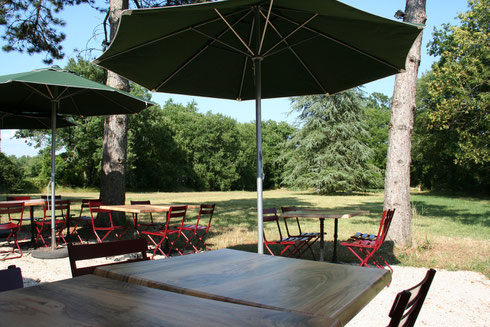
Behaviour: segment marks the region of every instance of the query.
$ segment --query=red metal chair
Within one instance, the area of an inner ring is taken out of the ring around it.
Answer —
[[[314,252],[312,248],[313,244],[320,238],[321,234],[322,233],[316,232],[302,232],[301,226],[298,217],[296,217],[297,232],[296,233],[292,232],[290,232],[290,225],[288,225],[287,220],[290,219],[295,219],[293,218],[283,218],[285,224],[286,230],[288,237],[310,237],[311,239],[307,244],[307,246],[311,253],[315,261],[316,259]],[[283,213],[288,212],[293,212],[298,210],[295,206],[291,206],[289,207],[281,207],[281,210]]]
[[[55,203],[55,218],[56,240],[56,244],[59,245],[61,239],[65,245],[66,241],[63,235],[67,220],[70,213],[70,200],[56,200]],[[37,234],[35,240],[36,244],[41,240],[44,246],[47,247],[48,245],[46,244],[45,237],[51,237],[51,231],[52,227],[50,203],[46,201],[43,206],[43,215],[42,219],[35,221]]]
[[[8,196],[7,199],[7,201],[24,201],[29,200],[32,198],[29,196]],[[27,234],[24,238],[20,239],[17,240],[22,241],[29,239],[31,237]],[[23,220],[26,221],[30,221],[30,217],[28,214],[27,217],[23,217]],[[16,221],[18,224],[19,219],[17,218],[13,218],[13,221]],[[20,230],[19,231],[20,233]]]
[[[14,244],[12,251],[1,251],[0,253],[15,253],[15,249],[19,250],[19,255],[17,256],[2,258],[2,260],[13,259],[22,257],[22,252],[20,247],[18,241],[17,237],[21,227],[23,218],[24,206],[24,202],[18,203],[8,203],[0,204],[0,217],[8,217],[8,223],[0,223],[0,230],[10,231],[6,241],[9,242],[10,238],[13,238]],[[12,222],[16,220],[18,221],[16,223]]]
[[[138,261],[149,260],[146,253],[148,249],[147,242],[145,239],[139,238],[140,239],[126,240],[111,242],[99,243],[95,244],[77,245],[68,244],[68,250],[70,265],[73,277],[75,277],[87,274],[92,274],[97,267],[102,265],[81,267],[77,267],[77,261],[98,258],[135,253],[141,253],[141,258],[135,258],[117,262],[118,263],[124,263]],[[108,264],[116,264],[112,262]]]
[[[346,246],[360,261],[360,266],[364,266],[369,267],[368,262],[372,263],[378,268],[384,268],[383,263],[393,272],[393,270],[383,257],[379,254],[378,250],[384,242],[394,215],[395,209],[390,209],[383,212],[382,218],[380,222],[380,226],[377,235],[368,234],[366,233],[357,233],[351,237],[348,241],[340,243],[342,246]]]
[[[25,287],[24,286],[21,269],[14,265],[10,265],[7,269],[0,270],[0,292],[17,289]]]
[[[308,243],[311,239],[311,237],[289,237],[283,238],[283,237],[279,222],[279,218],[277,214],[277,210],[274,208],[270,208],[268,209],[263,209],[263,222],[274,222],[276,223],[279,235],[279,240],[271,241],[267,240],[265,230],[263,234],[264,244],[267,249],[271,255],[275,255],[269,245],[281,245],[283,248],[279,254],[280,255],[286,255],[290,257],[294,256],[301,257],[302,253],[305,251]]]
[[[143,222],[141,219],[141,215],[138,219],[137,226],[136,225],[136,215],[138,215],[134,213],[132,214],[134,227],[138,235],[139,235],[139,230],[137,229],[142,227],[146,230],[155,230],[159,229],[163,227],[163,224],[157,223],[154,222],[153,214],[150,212],[149,214],[150,222]],[[132,205],[150,205],[152,201],[148,200],[131,200],[130,203]]]
[[[96,237],[98,243],[102,243],[112,232],[114,235],[118,241],[121,237],[128,229],[127,227],[116,225],[115,226],[112,219],[111,210],[100,209],[101,203],[100,201],[94,201],[90,200],[89,203],[89,207],[91,218],[92,225],[92,229]],[[101,213],[106,213],[109,221],[109,226],[97,226],[96,221],[99,220],[98,215]],[[103,232],[105,233],[102,238],[99,237],[98,232]]]
[[[80,242],[83,243],[83,240],[78,231],[79,227],[84,228],[92,229],[92,219],[90,213],[89,201],[96,201],[100,202],[100,199],[82,199],[79,215],[70,219],[72,227],[72,233],[76,235]],[[84,213],[84,211],[88,211],[88,213]]]
[[[150,241],[154,244],[155,247],[151,259],[153,259],[158,251],[159,252],[166,257],[168,257],[174,248],[181,256],[184,252],[175,246],[177,241],[183,233],[182,234],[187,208],[187,206],[183,206],[171,206],[168,211],[167,216],[166,223],[164,229],[156,231],[142,231],[142,234],[146,235]],[[165,245],[169,247],[168,248],[166,253],[161,247],[165,241],[169,242]],[[172,241],[170,237],[174,238]]]
[[[189,231],[191,232],[189,236],[186,235],[185,232],[181,235],[187,240],[183,248],[182,252],[184,252],[186,248],[189,244],[193,247],[194,253],[198,252],[198,249],[201,244],[207,249],[210,250],[204,240],[209,230],[213,216],[215,208],[215,204],[201,204],[196,224],[190,225],[184,225],[183,228],[184,231]],[[207,219],[207,224],[202,224],[202,222]],[[199,234],[200,230],[204,232],[200,236]]]
[[[434,269],[428,270],[424,279],[418,284],[411,288],[398,293],[389,314],[390,320],[388,327],[395,327],[399,326],[406,327],[413,327],[423,304],[436,272]]]

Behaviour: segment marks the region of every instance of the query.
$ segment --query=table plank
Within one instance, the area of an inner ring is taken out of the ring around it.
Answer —
[[[227,249],[206,252],[161,260],[98,267],[94,274],[122,281],[195,296],[271,309],[298,312],[334,318],[345,324],[354,316],[391,281],[391,274],[388,270],[324,263],[281,257],[277,257]]]
[[[81,277],[0,293],[0,314],[2,325],[11,326],[171,326],[252,326],[340,326],[338,321],[305,315],[269,310],[188,296],[117,281],[92,275],[86,275]]]
[[[360,215],[369,214],[369,211],[361,211],[343,210],[309,209],[301,209],[301,210],[286,212],[281,214],[282,217],[289,218],[293,218],[297,217],[302,218],[315,218],[319,219],[321,218],[338,219],[351,218]]]
[[[100,208],[106,210],[117,211],[131,213],[148,213],[163,212],[167,212],[172,205],[168,204],[150,204],[148,205],[101,205]],[[201,208],[199,205],[187,205],[189,209]]]

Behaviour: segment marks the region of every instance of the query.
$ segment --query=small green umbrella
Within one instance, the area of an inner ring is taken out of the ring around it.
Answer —
[[[262,192],[261,99],[279,97],[334,93],[403,71],[407,54],[423,27],[389,20],[354,8],[335,0],[224,0],[191,5],[123,11],[115,38],[109,48],[94,62],[154,91],[241,100],[256,99],[257,149],[257,176],[258,252],[263,253],[262,234]]]
[[[55,165],[56,124],[59,120],[57,114],[84,116],[137,113],[154,103],[141,99],[123,91],[81,77],[73,73],[55,66],[48,68],[40,69],[27,72],[0,76],[0,110],[5,113],[25,115],[47,115],[50,119],[52,132],[51,171],[51,189],[52,227],[51,236],[52,250],[55,247]]]

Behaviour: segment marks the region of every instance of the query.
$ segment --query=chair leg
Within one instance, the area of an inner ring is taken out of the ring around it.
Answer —
[[[165,238],[162,234],[162,239],[158,243],[150,236],[152,235],[147,234],[146,235],[149,239],[154,245],[155,246],[152,257],[150,258],[153,260],[158,250],[162,255],[164,255],[166,258],[167,256],[163,251],[161,248],[161,246],[163,242],[165,239]]]
[[[11,230],[11,232],[9,235],[11,234],[14,241],[15,247],[14,245],[11,251],[1,251],[0,253],[15,253],[15,248],[17,248],[19,252],[19,254],[18,256],[2,258],[1,260],[7,260],[19,258],[23,256],[23,254],[17,239],[17,233],[13,230]]]

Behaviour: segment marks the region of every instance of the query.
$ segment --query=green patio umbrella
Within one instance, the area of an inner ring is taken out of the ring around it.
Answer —
[[[0,111],[0,129],[52,129],[51,114],[38,114],[34,113],[28,114],[15,114],[3,112]],[[58,114],[56,118],[56,127],[59,128],[65,127],[76,126],[77,125],[66,118]]]
[[[123,91],[86,79],[66,70],[56,66],[48,68],[40,69],[27,72],[0,76],[0,112],[27,116],[40,115],[47,115],[50,119],[52,132],[51,173],[51,187],[52,229],[51,233],[53,250],[55,247],[55,217],[54,213],[55,203],[55,165],[56,125],[59,114],[67,115],[88,116],[116,114],[128,114],[137,113],[154,103],[148,102]]]
[[[154,91],[241,100],[256,99],[257,147],[257,180],[258,252],[263,253],[262,234],[262,192],[261,99],[266,98],[334,93],[403,71],[407,54],[423,27],[389,20],[354,8],[335,0],[226,0],[191,5],[123,11],[115,38],[109,48],[94,62]]]

